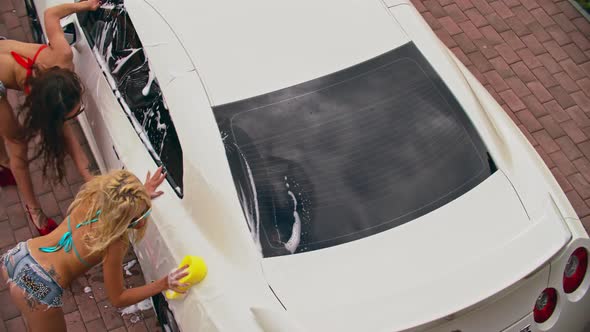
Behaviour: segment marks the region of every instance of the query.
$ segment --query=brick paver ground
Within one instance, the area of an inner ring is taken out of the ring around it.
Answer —
[[[109,331],[118,332],[161,331],[154,312],[150,310],[123,316],[111,305],[106,297],[101,268],[91,269],[85,276],[77,279],[65,293],[63,308],[69,332],[94,332]],[[62,185],[54,185],[44,182],[38,164],[34,162],[31,169],[36,193],[46,214],[61,223],[68,207],[83,182],[72,161],[68,158],[66,182]],[[0,251],[3,252],[19,242],[38,235],[36,230],[26,217],[23,204],[15,187],[0,188]],[[0,36],[23,41],[32,41],[29,25],[23,0],[0,0]],[[20,312],[12,303],[6,285],[0,282],[0,332],[15,332],[26,331]],[[125,282],[127,287],[139,286],[145,283],[138,264],[130,269],[132,276],[125,274]],[[11,105],[20,104],[21,96],[10,93]],[[78,124],[75,131],[82,142],[86,142]],[[127,262],[135,258],[130,251],[125,260]],[[87,142],[83,145],[91,159]]]
[[[411,0],[427,22],[440,38],[486,87],[525,134],[554,174],[587,229],[590,229],[590,22],[567,0]]]
[[[566,0],[411,0],[439,37],[479,79],[528,137],[556,177],[572,203],[586,228],[590,227],[590,23]],[[159,331],[153,311],[146,311],[137,316],[122,316],[107,302],[100,269],[94,269],[78,280],[67,290],[64,302],[69,331]],[[4,188],[0,194],[0,248],[5,249],[37,233],[25,217],[22,204],[15,188]],[[61,187],[43,183],[38,166],[33,165],[33,179],[36,191],[46,212],[60,221],[82,181],[69,161],[67,183]],[[26,41],[32,40],[23,0],[0,0],[0,36]],[[23,321],[10,299],[5,286],[0,285],[0,331],[25,331]],[[144,282],[137,264],[131,276],[126,278],[127,286],[137,286]],[[90,293],[84,293],[85,286],[92,288]]]

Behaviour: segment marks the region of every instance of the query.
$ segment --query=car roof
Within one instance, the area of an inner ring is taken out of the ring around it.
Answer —
[[[346,68],[384,53],[410,41],[380,0],[361,1],[355,0],[304,0],[280,2],[270,0],[248,1],[185,1],[155,0],[150,3],[171,28],[185,49],[202,80],[212,105],[220,105],[263,94],[310,80]]]

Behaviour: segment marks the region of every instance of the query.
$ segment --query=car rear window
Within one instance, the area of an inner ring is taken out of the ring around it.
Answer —
[[[410,43],[356,66],[298,85],[246,100],[213,107],[226,150],[234,181],[248,227],[265,257],[298,253],[325,248],[364,238],[409,222],[448,203],[475,187],[495,171],[495,166],[477,132],[452,94],[414,44]]]

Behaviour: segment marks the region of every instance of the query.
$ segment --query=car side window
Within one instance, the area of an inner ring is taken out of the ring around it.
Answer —
[[[108,0],[97,11],[78,13],[78,19],[90,45],[109,82],[114,93],[137,133],[152,157],[159,165],[163,165],[167,173],[169,182],[179,196],[183,196],[183,162],[182,149],[169,111],[159,85],[158,81],[150,67],[140,39],[127,13],[123,0]]]

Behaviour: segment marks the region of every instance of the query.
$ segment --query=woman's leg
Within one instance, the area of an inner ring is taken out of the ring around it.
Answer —
[[[5,146],[4,140],[1,136],[0,138],[0,167],[8,167],[9,165],[9,159]]]
[[[0,100],[0,136],[3,137],[10,156],[10,166],[19,190],[26,205],[30,208],[39,208],[40,205],[34,193],[33,186],[29,170],[27,144],[14,138],[19,136],[18,130],[19,124],[14,114],[11,106],[5,97]],[[34,218],[33,223],[39,228],[44,228],[47,222],[46,218]]]
[[[46,305],[41,303],[34,299],[28,297],[24,290],[14,284],[10,284],[10,294],[14,304],[16,305],[21,312],[25,321],[29,332],[66,332],[67,330],[63,311],[60,307],[50,308]]]

